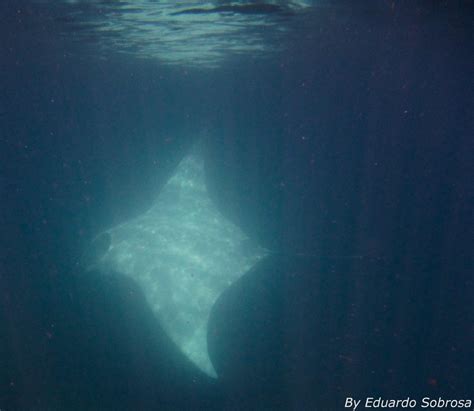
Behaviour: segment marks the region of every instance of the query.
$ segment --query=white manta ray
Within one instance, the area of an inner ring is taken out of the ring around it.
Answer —
[[[108,249],[100,258],[96,266],[102,272],[120,272],[136,281],[143,291],[147,301],[163,328],[174,342],[191,361],[209,376],[217,377],[207,351],[207,325],[211,308],[221,293],[267,254],[266,250],[257,246],[249,247],[247,238],[240,228],[224,218],[210,199],[205,182],[203,159],[197,154],[190,154],[181,161],[175,173],[165,185],[152,207],[141,216],[106,231]]]

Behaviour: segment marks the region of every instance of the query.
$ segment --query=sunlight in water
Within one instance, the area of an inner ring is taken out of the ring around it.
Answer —
[[[286,1],[246,2],[159,1],[139,0],[132,2],[121,0],[112,2],[77,0],[64,0],[58,22],[63,25],[63,33],[69,40],[75,39],[83,44],[88,43],[96,45],[98,53],[118,52],[128,54],[136,58],[154,58],[162,63],[212,67],[218,66],[225,58],[237,55],[252,55],[252,57],[261,57],[277,50],[288,31],[289,24],[298,13],[310,7],[311,0]],[[51,0],[37,0],[38,2],[47,4]]]

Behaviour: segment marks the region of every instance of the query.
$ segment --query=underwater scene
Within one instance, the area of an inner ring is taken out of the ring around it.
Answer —
[[[139,0],[3,0],[0,11],[0,410],[257,410],[474,409],[474,263],[473,258],[474,142],[474,5],[472,1],[310,0],[204,1]]]

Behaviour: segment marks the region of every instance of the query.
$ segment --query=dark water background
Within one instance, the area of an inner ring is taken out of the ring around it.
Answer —
[[[380,2],[376,12],[358,11],[348,5],[323,10],[289,42],[291,47],[271,60],[240,59],[214,70],[165,67],[123,56],[91,57],[90,46],[59,41],[54,23],[45,10],[23,1],[2,3],[0,36],[0,322],[0,410],[168,409],[342,409],[345,396],[474,398],[472,365],[474,341],[472,240],[473,48],[472,7],[470,2]],[[224,293],[212,311],[209,336],[210,354],[221,379],[208,380],[184,360],[160,330],[134,284],[83,273],[77,263],[81,251],[98,231],[145,211],[182,156],[198,136],[206,138],[209,187],[222,212],[274,253]]]

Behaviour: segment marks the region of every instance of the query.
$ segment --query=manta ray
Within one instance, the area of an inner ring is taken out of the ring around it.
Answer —
[[[201,370],[209,376],[218,378],[209,356],[207,345],[207,327],[211,309],[221,293],[267,255],[267,250],[255,244],[249,245],[249,239],[239,227],[224,217],[210,198],[205,180],[204,161],[198,149],[194,148],[178,165],[175,172],[160,192],[151,208],[142,215],[107,230],[97,238],[98,251],[92,253],[95,260],[95,268],[104,273],[120,273],[131,278],[141,287],[147,302],[161,326],[182,352]]]

